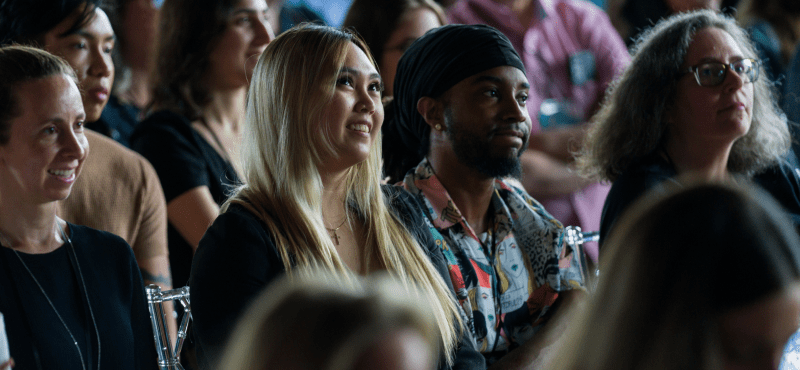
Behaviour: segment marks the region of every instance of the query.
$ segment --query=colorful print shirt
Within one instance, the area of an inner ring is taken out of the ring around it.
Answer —
[[[569,245],[565,243],[562,224],[546,212],[541,205],[524,191],[500,179],[496,179],[490,209],[495,211],[488,232],[477,235],[464,218],[435,174],[428,160],[424,159],[415,170],[408,173],[401,185],[419,199],[426,209],[427,220],[436,241],[446,258],[450,276],[466,321],[472,330],[479,350],[486,355],[515,348],[533,337],[540,327],[559,292],[574,289],[583,289],[583,276],[579,261]]]

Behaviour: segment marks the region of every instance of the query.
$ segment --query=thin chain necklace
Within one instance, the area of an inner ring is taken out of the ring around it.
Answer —
[[[341,224],[337,227],[333,229],[327,228],[326,226],[326,231],[333,233],[333,236],[334,244],[338,246],[340,243],[339,238],[337,234],[337,231],[344,225],[347,220],[347,217],[345,217]]]
[[[14,253],[37,286],[57,316],[69,335],[77,351],[83,369],[87,370],[78,342],[73,334],[40,283],[16,250],[11,248],[11,244],[1,232],[0,237],[9,247]],[[98,348],[97,361],[97,369],[100,369],[101,349],[101,344],[99,332],[95,317],[89,298],[85,283],[75,250],[70,238],[66,236],[63,228],[58,227],[62,236],[62,240],[66,240],[69,245],[72,254],[74,258],[76,267],[83,289],[96,335]]]

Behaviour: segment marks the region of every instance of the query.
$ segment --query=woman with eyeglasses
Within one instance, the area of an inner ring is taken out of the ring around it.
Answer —
[[[691,174],[702,179],[721,181],[754,181],[761,185],[794,215],[795,223],[800,219],[800,180],[787,159],[790,143],[788,124],[776,104],[773,84],[760,71],[760,61],[755,59],[756,53],[744,30],[730,17],[706,10],[679,14],[662,21],[646,32],[634,47],[632,63],[611,87],[588,135],[588,139],[578,158],[579,169],[587,176],[614,182],[606,201],[601,220],[601,238],[608,234],[619,217],[640,195],[664,182],[675,182],[678,175]]]

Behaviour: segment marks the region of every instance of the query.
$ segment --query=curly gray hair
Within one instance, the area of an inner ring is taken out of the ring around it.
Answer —
[[[642,34],[633,48],[633,59],[630,65],[610,86],[600,110],[592,119],[593,125],[588,132],[585,144],[577,155],[577,165],[580,172],[590,178],[613,181],[635,161],[660,149],[664,143],[669,126],[667,122],[671,110],[676,109],[675,100],[678,78],[682,75],[681,67],[696,31],[710,27],[720,28],[731,35],[745,55],[757,56],[756,52],[746,32],[730,17],[707,10],[678,14],[663,20]],[[791,138],[786,118],[777,106],[773,83],[762,75],[754,84],[754,102],[751,127],[748,133],[733,144],[728,163],[729,171],[750,176],[773,164],[790,149]]]

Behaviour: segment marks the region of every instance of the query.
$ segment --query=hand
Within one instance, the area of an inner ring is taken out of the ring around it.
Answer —
[[[8,370],[14,367],[15,365],[13,358],[11,358],[7,361],[2,363],[0,363],[0,370]]]

